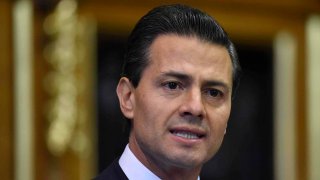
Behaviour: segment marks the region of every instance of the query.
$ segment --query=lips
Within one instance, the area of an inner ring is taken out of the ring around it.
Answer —
[[[200,139],[204,137],[205,135],[205,133],[201,131],[197,130],[185,129],[173,129],[169,131],[175,136],[187,139]]]

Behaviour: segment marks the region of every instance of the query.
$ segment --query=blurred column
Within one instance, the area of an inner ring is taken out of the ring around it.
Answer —
[[[296,130],[295,123],[296,125],[295,106],[296,102],[295,95],[295,71],[296,67],[295,67],[297,55],[296,53],[297,45],[296,40],[293,35],[287,32],[279,32],[275,38],[274,45],[274,55],[275,63],[274,61],[275,77],[274,81],[275,83],[275,101],[274,110],[275,114],[274,121],[274,135],[275,147],[274,151],[275,155],[275,180],[296,180],[296,146],[295,142],[296,140],[296,136],[295,132]]]
[[[43,109],[45,128],[44,135],[46,144],[45,151],[49,153],[46,155],[47,161],[41,161],[40,165],[46,163],[50,163],[49,167],[45,169],[49,175],[48,179],[61,179],[84,180],[93,178],[95,174],[95,129],[95,106],[94,95],[96,78],[95,77],[95,50],[96,43],[95,22],[91,21],[89,17],[79,15],[78,10],[78,1],[74,0],[60,0],[51,13],[47,15],[43,23],[43,31],[46,41],[42,47],[44,58],[49,68],[44,74],[42,87],[48,97],[41,103],[47,108]]]
[[[307,22],[306,28],[307,52],[307,89],[307,100],[308,134],[309,141],[308,145],[308,163],[309,169],[308,176],[310,180],[319,180],[320,178],[320,124],[320,15],[314,15],[309,18]]]
[[[32,28],[33,24],[32,19],[32,4],[31,0],[19,0],[15,2],[13,9],[13,21],[14,53],[14,115],[15,119],[14,124],[14,142],[15,176],[15,180],[33,180],[33,85],[32,74],[33,70],[32,68],[33,57]]]

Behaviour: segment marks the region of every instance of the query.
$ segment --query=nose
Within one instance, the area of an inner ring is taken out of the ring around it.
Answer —
[[[189,89],[191,90],[187,91],[182,101],[180,108],[180,115],[183,116],[192,116],[197,117],[201,119],[205,116],[205,110],[202,97],[201,90],[197,89]]]

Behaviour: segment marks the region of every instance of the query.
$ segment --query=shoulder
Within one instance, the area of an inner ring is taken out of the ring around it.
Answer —
[[[94,180],[128,180],[128,179],[123,171],[120,166],[118,160],[120,159],[115,159],[117,160],[114,160],[112,164],[111,164],[102,172],[96,177],[95,176]]]

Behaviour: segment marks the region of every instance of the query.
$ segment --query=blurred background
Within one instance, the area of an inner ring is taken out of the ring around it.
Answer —
[[[316,180],[320,179],[320,89],[320,0],[314,0],[241,0],[183,0],[179,1],[159,0],[117,0],[0,0],[0,175],[0,179],[27,180],[58,179],[73,180],[92,179],[122,153],[128,139],[128,132],[125,127],[125,121],[121,114],[115,90],[120,74],[126,40],[135,23],[153,7],[163,4],[181,3],[202,9],[214,17],[226,30],[236,45],[242,67],[244,72],[237,95],[234,101],[225,139],[218,154],[204,166],[200,179],[235,180]]]

